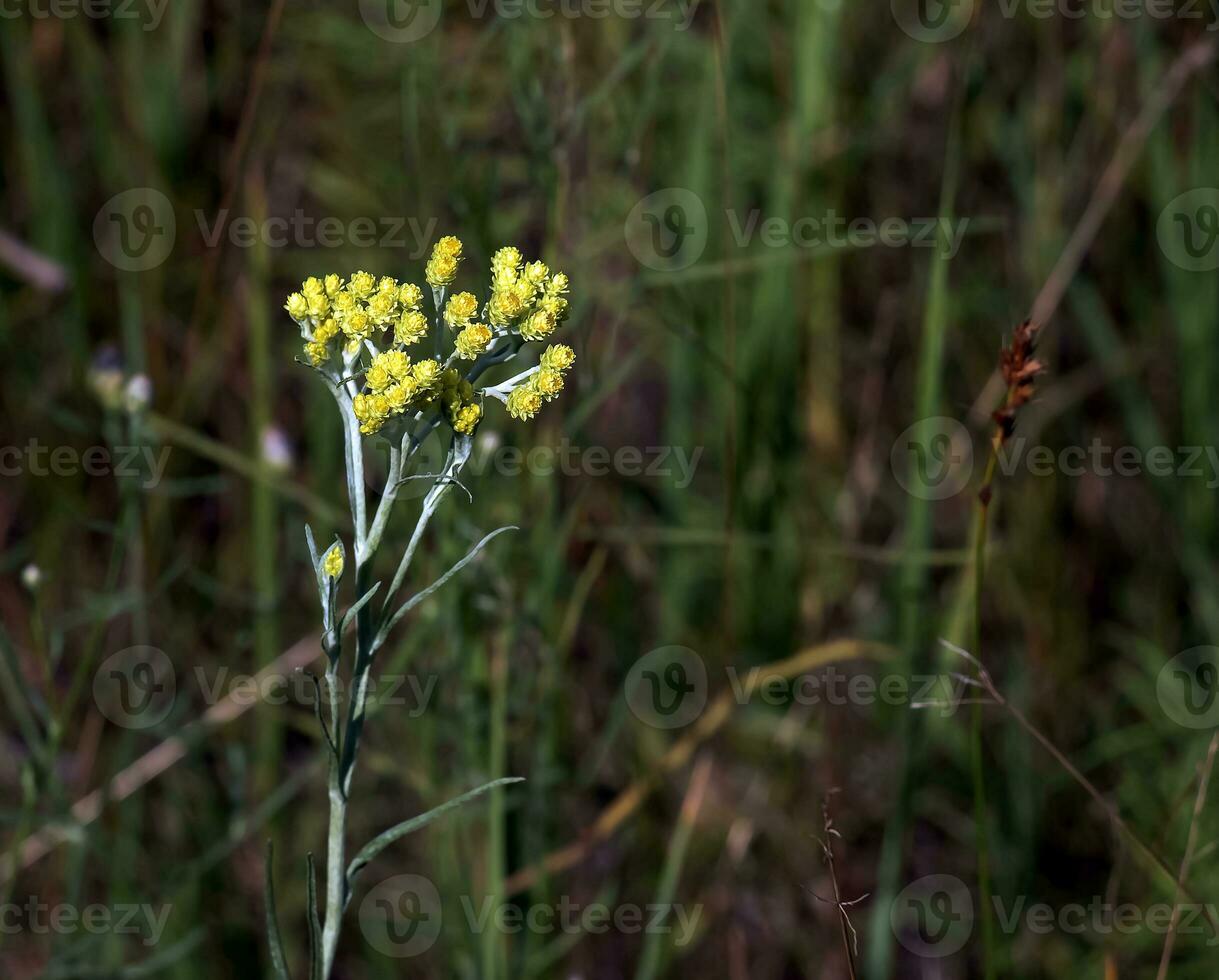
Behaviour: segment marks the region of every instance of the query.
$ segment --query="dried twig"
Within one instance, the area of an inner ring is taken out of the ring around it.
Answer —
[[[1194,855],[1201,812],[1204,807],[1217,749],[1219,749],[1219,731],[1216,731],[1211,739],[1205,760],[1202,765],[1199,779],[1199,783],[1185,849],[1177,877],[1177,892],[1172,909],[1170,925],[1165,941],[1156,980],[1166,980],[1174,946],[1181,910],[1180,901]]]
[[[1147,859],[1173,883],[1179,894],[1199,907],[1215,934],[1219,937],[1219,921],[1209,907],[1195,896],[1161,856],[1136,835],[1113,804],[1108,801],[1088,778],[1082,774],[1057,746],[1022,713],[1001,695],[989,673],[977,658],[961,648],[941,638],[941,644],[973,665],[977,672],[979,681],[992,698],[1012,716],[1022,728],[1044,747],[1080,786],[1084,788],[1093,799],[1105,812],[1113,824],[1135,847]]]
[[[836,875],[832,845],[834,837],[842,838],[834,827],[829,807],[829,798],[839,790],[833,788],[822,803],[823,830],[825,836],[820,842],[826,862],[833,891],[833,901],[829,902],[814,893],[814,898],[834,905],[838,913],[842,942],[850,980],[857,980],[856,961],[858,955],[858,934],[850,919],[848,909],[868,898],[868,893],[847,902],[842,899]]]

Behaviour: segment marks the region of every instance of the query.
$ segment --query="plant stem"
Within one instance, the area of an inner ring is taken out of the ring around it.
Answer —
[[[345,903],[345,837],[347,801],[340,784],[338,760],[333,758],[330,765],[329,784],[330,819],[327,850],[326,905],[323,932],[323,979],[330,976],[336,952],[341,920]],[[338,695],[332,694],[332,699]]]
[[[970,745],[977,869],[982,928],[984,976],[989,980],[995,976],[993,922],[990,911],[993,907],[990,875],[985,776],[982,746],[982,705],[976,700],[972,707]],[[974,566],[974,639],[975,655],[979,657],[982,646],[982,600],[984,586],[989,509],[998,454],[999,435],[997,430],[992,440],[986,469],[979,493],[975,533]]]

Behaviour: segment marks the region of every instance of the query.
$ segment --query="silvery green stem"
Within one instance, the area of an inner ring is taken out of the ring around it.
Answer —
[[[329,766],[329,801],[330,807],[326,881],[326,904],[322,946],[323,950],[323,978],[329,978],[336,952],[342,914],[346,900],[345,853],[346,799],[340,784],[338,753],[332,751]],[[339,738],[338,725],[339,709],[337,683],[337,657],[327,673],[329,694],[331,725],[335,740]]]
[[[404,450],[400,447],[391,446],[388,474],[383,494],[375,514],[367,539],[366,546],[370,556],[375,552],[379,545],[395,501],[401,479]],[[405,447],[409,437],[404,435],[402,443]]]
[[[367,523],[364,480],[362,438],[352,404],[345,387],[341,385],[332,385],[332,390],[344,422],[345,456],[349,497],[355,534],[355,553],[358,562],[365,552]]]

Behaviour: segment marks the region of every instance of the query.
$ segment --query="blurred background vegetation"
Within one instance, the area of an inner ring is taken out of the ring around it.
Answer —
[[[217,715],[207,693],[292,653],[302,666],[318,648],[303,521],[323,539],[346,532],[340,428],[328,393],[295,358],[300,338],[280,306],[304,276],[361,269],[418,281],[432,237],[454,232],[467,243],[461,285],[481,288],[491,251],[510,242],[572,276],[573,313],[560,338],[579,354],[570,390],[529,427],[492,412],[479,451],[508,446],[669,447],[668,473],[475,473],[434,522],[418,581],[430,581],[486,529],[517,523],[462,580],[427,602],[383,656],[382,672],[436,684],[425,704],[386,705],[370,727],[351,832],[358,840],[500,774],[528,778],[387,851],[365,884],[408,872],[434,881],[445,906],[442,939],[414,960],[387,958],[361,937],[356,892],[336,974],[343,977],[842,977],[850,975],[824,854],[822,804],[830,796],[838,887],[858,931],[860,976],[982,976],[981,930],[953,956],[922,959],[897,939],[888,914],[896,892],[926,874],[955,875],[978,896],[969,714],[756,698],[676,731],[645,725],[623,697],[628,671],[649,650],[680,644],[702,657],[713,702],[740,672],[850,638],[884,647],[842,648],[836,668],[851,675],[963,669],[936,647],[940,636],[974,648],[969,548],[975,493],[931,501],[906,492],[890,453],[899,434],[923,417],[959,419],[985,453],[999,347],[1032,307],[1119,144],[1180,53],[1208,34],[1211,10],[1182,4],[1173,16],[1034,16],[1029,5],[976,4],[966,30],[938,44],[910,36],[907,5],[880,0],[714,0],[548,17],[447,0],[437,28],[410,42],[389,41],[370,4],[181,2],[117,5],[105,16],[40,15],[26,2],[0,24],[3,92],[0,442],[23,453],[0,483],[1,901],[172,907],[161,939],[23,928],[0,935],[0,972],[9,977],[264,977],[263,842],[275,839],[280,913],[297,970],[303,969],[305,852],[325,850],[325,795],[316,722],[304,698]],[[1002,689],[1175,869],[1184,850],[1208,733],[1174,724],[1155,698],[1160,667],[1218,632],[1215,489],[1207,478],[1034,475],[1022,469],[998,480],[980,651]],[[1219,426],[1219,290],[1214,272],[1185,270],[1156,244],[1159,215],[1179,194],[1214,183],[1219,149],[1214,67],[1201,68],[1154,118],[1040,342],[1049,371],[1018,428],[1044,446],[1211,446]],[[1000,709],[981,711],[987,845],[995,895],[1005,903],[1171,902],[1172,894],[1077,783]],[[1001,977],[1152,977],[1165,939],[1154,930],[1032,933],[1000,931],[994,956]],[[688,943],[667,934],[470,930],[460,897],[520,905],[679,903],[702,912]],[[805,216],[969,219],[960,249],[804,246],[733,234],[749,214],[793,220]],[[100,665],[135,645],[165,652],[177,688],[163,718],[147,729],[115,724],[93,693]],[[706,209],[706,249],[684,269],[642,260],[625,227],[638,202],[669,187],[690,190]],[[164,262],[134,270],[115,262],[107,202],[135,187],[165,194],[175,230]],[[41,447],[169,447],[163,476],[48,472],[32,463],[31,440]],[[342,222],[339,243],[248,241],[228,222],[300,215]],[[1197,820],[1192,889],[1205,900],[1218,887],[1213,806]],[[100,368],[152,380],[145,411],[98,403]],[[1216,953],[1203,934],[1178,937],[1171,977],[1213,977]],[[356,219],[372,220],[376,242],[349,233]],[[95,816],[72,805],[101,788]],[[698,461],[687,484],[672,451]],[[133,764],[146,781],[112,785]]]

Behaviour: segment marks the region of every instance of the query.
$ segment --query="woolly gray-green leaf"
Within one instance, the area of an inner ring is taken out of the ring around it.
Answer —
[[[390,845],[403,837],[424,827],[440,817],[474,799],[498,787],[524,781],[523,777],[504,777],[483,785],[426,812],[403,822],[380,834],[366,845],[351,862],[347,872],[347,879],[349,890],[361,870]]]
[[[460,560],[431,585],[414,595],[404,603],[380,629],[373,646],[378,647],[383,644],[391,629],[414,607],[441,587],[473,560],[490,541],[502,533],[520,528],[513,525],[508,525],[491,532],[480,541]]]
[[[278,923],[274,893],[273,872],[273,842],[268,840],[266,849],[265,872],[265,898],[268,939],[272,963],[278,980],[291,980],[288,970]]]
[[[318,914],[316,880],[316,876],[313,856],[311,852],[307,856],[307,908],[310,954],[310,965],[309,972],[310,980],[324,980],[323,969],[322,932]]]
[[[344,616],[342,622],[339,632],[342,634],[346,631],[359,612],[374,596],[380,588],[381,584],[379,581],[355,603],[348,610]]]

